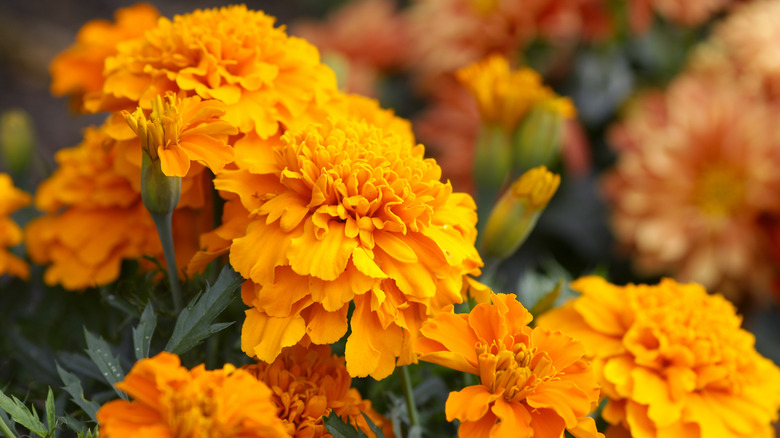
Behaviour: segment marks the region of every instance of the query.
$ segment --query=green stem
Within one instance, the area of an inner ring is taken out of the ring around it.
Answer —
[[[411,427],[420,425],[419,415],[416,407],[410,375],[408,370],[409,366],[401,366],[401,372],[400,377],[403,391],[407,406]]]
[[[174,308],[176,315],[182,310],[182,295],[179,281],[174,249],[172,231],[172,213],[162,214],[158,214],[152,213],[151,215],[155,223],[164,252],[165,259],[168,269],[168,275],[169,283],[172,294]]]

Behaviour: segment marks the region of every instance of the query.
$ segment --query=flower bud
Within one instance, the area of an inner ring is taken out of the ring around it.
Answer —
[[[154,215],[166,215],[172,213],[179,201],[181,189],[181,177],[172,176],[168,176],[163,173],[160,159],[151,159],[145,149],[142,153],[141,184],[141,193],[143,202],[148,211]]]
[[[6,163],[10,172],[16,175],[23,175],[28,169],[33,155],[35,151],[36,141],[35,134],[31,118],[26,112],[20,109],[14,109],[3,112],[0,116],[0,156],[5,164]]]
[[[514,146],[513,163],[514,171],[517,175],[536,166],[550,166],[556,162],[560,153],[563,135],[565,116],[554,109],[544,105],[539,105],[534,107],[519,125],[514,134],[513,148]]]
[[[535,225],[540,215],[556,191],[560,183],[560,176],[549,172],[545,166],[540,166],[524,173],[501,197],[491,212],[486,224],[483,235],[481,252],[483,256],[504,259],[512,255],[526,239]]]
[[[483,124],[478,135],[475,148],[474,173],[474,181],[480,208],[490,208],[508,176],[511,169],[511,139],[507,132],[497,125]]]

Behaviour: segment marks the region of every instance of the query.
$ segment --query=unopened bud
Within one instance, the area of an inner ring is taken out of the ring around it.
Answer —
[[[145,149],[142,153],[141,184],[141,191],[143,203],[149,212],[154,215],[166,215],[172,213],[179,201],[181,189],[181,177],[171,176],[167,176],[162,172],[160,159],[151,159]]]
[[[490,208],[507,178],[511,169],[511,139],[507,132],[499,126],[483,124],[479,132],[475,148],[474,172],[473,172],[477,195],[480,208]]]
[[[0,153],[4,162],[7,166],[7,170],[16,175],[23,175],[28,169],[35,151],[36,141],[35,134],[32,121],[28,113],[20,109],[14,109],[3,112],[0,116]]]
[[[491,212],[484,230],[482,242],[482,252],[484,256],[505,259],[512,255],[526,239],[535,225],[539,217],[556,191],[560,183],[560,176],[549,172],[545,166],[540,166],[524,173],[501,197]]]
[[[565,107],[554,105],[538,104],[530,111],[519,125],[514,135],[514,169],[517,175],[536,166],[549,166],[556,162],[559,157],[562,143],[565,119],[569,117]],[[567,100],[559,99],[565,102],[571,103]]]

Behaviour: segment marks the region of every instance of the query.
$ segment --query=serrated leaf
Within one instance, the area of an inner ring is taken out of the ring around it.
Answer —
[[[230,305],[237,295],[234,293],[244,279],[227,264],[222,270],[213,286],[207,286],[205,290],[192,299],[186,308],[182,310],[177,319],[172,335],[164,350],[178,354],[182,354],[190,350],[212,334],[227,327],[232,323],[211,324],[215,318]]]
[[[132,330],[135,355],[137,360],[140,360],[149,356],[149,352],[152,336],[157,324],[157,318],[151,303],[150,301],[145,308],[140,318],[138,326]]]
[[[101,337],[97,337],[84,328],[87,345],[86,353],[99,369],[104,379],[122,399],[128,400],[127,395],[115,387],[116,383],[124,379],[124,373],[121,367],[118,356],[114,356],[108,343]]]
[[[361,414],[367,422],[370,429],[376,436],[376,438],[385,438],[383,433],[381,429],[374,423],[368,415],[361,411]]]
[[[3,410],[0,410],[0,432],[2,432],[5,437],[10,438],[19,438],[13,430],[15,427],[15,425]]]
[[[54,402],[54,398],[53,393],[49,386],[48,391],[47,398],[45,403],[46,419],[49,435],[53,433],[56,427],[56,414]]]
[[[63,388],[67,393],[71,395],[71,400],[79,406],[92,420],[96,422],[96,414],[100,406],[97,402],[87,400],[84,396],[82,387],[80,381],[76,375],[69,372],[60,367],[59,364],[56,364],[57,370],[65,386]]]
[[[97,380],[101,380],[102,378],[100,371],[87,355],[80,353],[66,352],[62,352],[57,355],[57,360],[54,362],[59,362],[64,369],[77,372],[76,373],[85,377]]]
[[[351,425],[346,423],[333,410],[328,417],[323,417],[323,423],[327,431],[335,438],[367,438],[367,435],[359,429]]]
[[[47,428],[45,426],[38,418],[37,414],[33,408],[32,412],[18,399],[13,395],[11,399],[0,390],[0,408],[9,414],[12,420],[38,435],[42,436],[46,436],[47,432]]]
[[[84,423],[70,415],[65,415],[67,416],[62,417],[62,422],[69,428],[74,432],[78,433],[83,431],[86,427]]]

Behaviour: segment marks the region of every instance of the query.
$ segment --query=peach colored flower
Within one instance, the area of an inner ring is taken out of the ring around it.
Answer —
[[[143,359],[136,363],[122,382],[116,383],[118,388],[132,397],[134,401],[116,400],[107,403],[98,410],[97,417],[100,427],[100,435],[106,438],[140,436],[155,438],[185,437],[190,438],[255,438],[288,437],[282,422],[276,415],[276,409],[271,400],[272,392],[267,386],[245,371],[227,363],[222,369],[207,371],[202,364],[190,370],[180,365],[180,358],[172,353],[163,352],[152,358]]]
[[[732,0],[629,0],[629,20],[634,31],[640,33],[645,32],[651,27],[655,13],[670,21],[687,26],[694,26],[701,25],[736,1]]]
[[[697,75],[687,75],[678,79],[662,94],[651,94],[638,100],[623,121],[612,129],[611,139],[619,153],[617,165],[604,182],[605,193],[613,210],[612,222],[617,241],[630,250],[640,271],[647,274],[672,273],[683,281],[696,281],[708,287],[730,294],[750,290],[759,295],[766,291],[771,270],[765,241],[757,220],[764,214],[780,211],[780,175],[776,171],[780,163],[780,138],[772,132],[774,114],[762,98],[725,80]]]
[[[57,56],[50,65],[50,73],[52,77],[51,92],[57,96],[70,95],[75,109],[83,112],[83,101],[86,94],[100,93],[104,82],[103,72],[105,60],[116,53],[118,44],[139,36],[156,25],[160,13],[149,3],[140,3],[129,7],[118,9],[115,14],[115,23],[104,20],[94,20],[87,23],[78,31],[75,43]]]
[[[335,90],[335,77],[329,68],[320,63],[318,49],[301,39],[287,36],[283,28],[273,27],[274,18],[242,6],[230,6],[217,9],[197,10],[188,14],[175,16],[173,20],[161,18],[156,27],[147,31],[143,36],[119,45],[117,54],[107,59],[104,73],[106,77],[101,94],[84,102],[89,111],[148,109],[154,99],[168,91],[222,101],[228,106],[222,118],[243,133],[253,131],[263,139],[276,134],[280,127],[300,126],[311,122],[309,110]]]
[[[374,424],[381,428],[384,436],[390,438],[394,436],[391,422],[373,410],[369,400],[363,400],[359,392],[351,386],[351,378],[346,370],[344,358],[332,354],[330,346],[324,345],[312,345],[307,348],[300,345],[285,348],[271,364],[260,362],[241,368],[270,387],[273,393],[272,400],[290,435],[299,438],[321,438],[331,437],[324,427],[323,418],[334,412],[341,417],[344,422],[354,425],[370,437],[375,437],[362,414],[366,414]]]
[[[636,285],[616,286],[599,277],[591,276],[574,281],[571,287],[583,295],[538,318],[538,327],[563,330],[581,341],[593,363],[607,403],[601,416],[613,426],[610,431],[639,438],[652,437],[676,438],[721,437],[774,437],[772,422],[777,421],[780,404],[780,369],[755,351],[755,336],[740,328],[742,320],[735,312],[734,306],[720,295],[710,295],[699,284],[680,284],[671,279],[663,279],[659,285]]]
[[[453,192],[450,185],[440,181],[441,171],[433,160],[423,158],[423,146],[414,146],[403,136],[364,121],[333,119],[300,131],[288,131],[271,151],[272,160],[235,171],[225,171],[215,179],[215,188],[238,195],[251,220],[244,235],[233,240],[229,262],[247,279],[242,289],[242,298],[249,307],[242,332],[242,350],[267,362],[274,360],[284,346],[294,345],[306,335],[315,344],[329,344],[339,339],[347,332],[347,312],[352,301],[355,307],[351,320],[351,333],[346,346],[347,369],[352,376],[387,377],[397,366],[414,362],[412,346],[421,322],[445,304],[460,302],[464,274],[478,273],[481,261],[474,247],[476,214],[471,196]],[[258,244],[268,250],[257,252]]]
[[[22,243],[23,237],[22,231],[18,225],[9,217],[15,211],[29,204],[31,199],[30,195],[14,187],[13,182],[9,174],[0,173],[0,275],[9,274],[24,279],[29,278],[29,268],[25,262],[8,251],[7,248],[17,245]]]
[[[478,376],[480,384],[450,393],[445,409],[448,421],[460,420],[459,437],[517,437],[558,438],[567,430],[578,437],[604,436],[597,432],[594,420],[587,415],[598,405],[599,388],[589,362],[583,358],[585,351],[581,344],[573,338],[560,332],[528,327],[533,317],[512,294],[491,294],[491,303],[480,303],[467,314],[454,314],[451,307],[423,324],[421,334],[416,343],[419,359]]]

